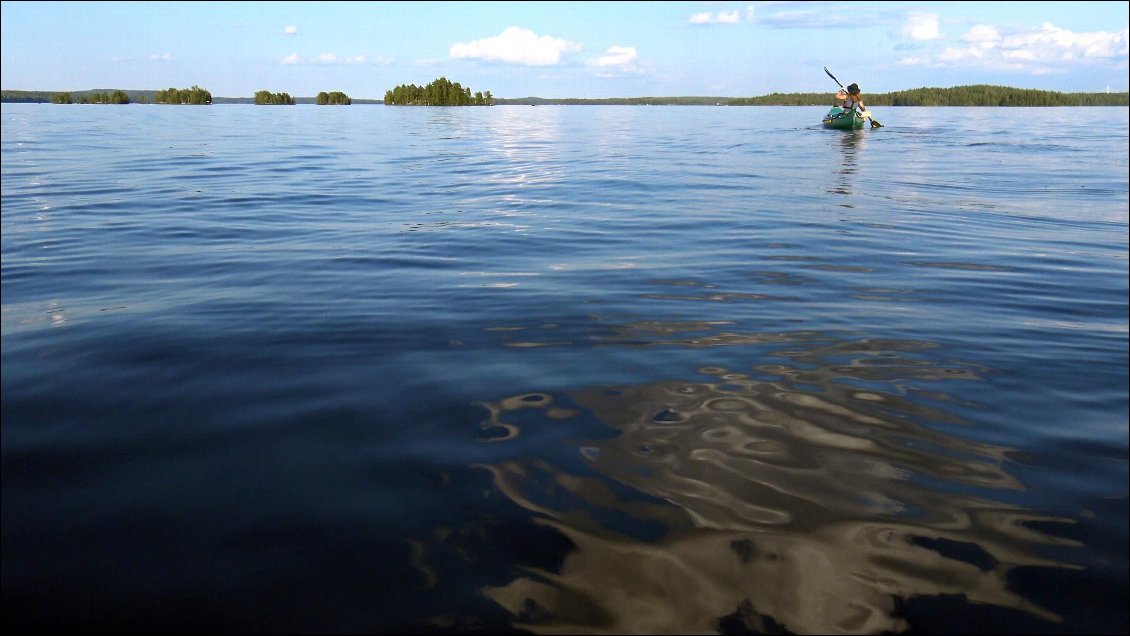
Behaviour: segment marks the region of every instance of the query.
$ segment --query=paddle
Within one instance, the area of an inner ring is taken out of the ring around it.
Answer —
[[[840,81],[824,66],[824,70],[828,76],[832,78],[840,87],[842,89],[846,92],[846,89]],[[868,118],[870,119],[871,127],[874,128],[882,127],[882,124],[877,121],[873,118]]]

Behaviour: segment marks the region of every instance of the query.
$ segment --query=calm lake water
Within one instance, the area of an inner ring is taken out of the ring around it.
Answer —
[[[309,633],[1125,633],[1128,628],[1128,108],[875,108],[883,127],[850,132],[821,129],[824,107],[499,106],[488,108],[2,105],[2,585],[4,626],[28,629]]]

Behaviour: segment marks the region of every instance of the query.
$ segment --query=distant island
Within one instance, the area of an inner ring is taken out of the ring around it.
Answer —
[[[336,91],[331,92],[319,92],[316,97],[315,104],[320,105],[352,105],[352,100],[349,96],[342,92]]]
[[[287,93],[272,93],[266,90],[256,91],[254,104],[259,105],[295,105],[295,99]]]
[[[458,82],[453,83],[445,77],[441,77],[421,88],[415,85],[400,85],[386,92],[384,98],[384,105],[441,106],[492,106],[493,98],[490,91],[482,92],[477,92],[472,96],[470,87],[464,87]]]
[[[947,88],[922,88],[884,93],[864,93],[867,106],[1018,106],[1130,106],[1130,93],[1069,93],[988,85],[973,85]],[[694,96],[612,98],[496,98],[488,91],[481,94],[484,105],[699,105],[722,106],[826,106],[831,104],[834,91],[815,93],[777,93],[756,97]],[[197,103],[178,101],[159,102],[158,94],[169,100],[170,91],[100,89],[80,91],[28,91],[0,89],[0,103]],[[412,103],[409,95],[427,88],[407,85],[386,92],[385,100],[369,99],[352,99],[342,93],[320,93],[315,97],[292,98],[296,104],[331,104],[331,94],[348,101],[333,103],[398,105]],[[200,89],[199,97],[206,95],[210,104],[256,104],[256,97],[212,97],[210,92]],[[447,99],[458,99],[477,104],[479,92],[471,96],[468,89],[453,83],[448,88]],[[125,95],[127,101],[112,101],[118,92]],[[192,89],[181,89],[176,95],[178,100],[185,91],[192,95]],[[111,101],[98,101],[98,94],[111,97]]]
[[[173,104],[206,105],[212,104],[212,96],[210,92],[195,85],[188,89],[182,89],[170,88],[166,90],[158,90],[154,95],[154,103]]]

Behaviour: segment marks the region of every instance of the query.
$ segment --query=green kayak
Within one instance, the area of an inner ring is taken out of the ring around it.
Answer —
[[[859,129],[863,127],[864,121],[871,117],[870,111],[845,111],[839,107],[833,106],[822,120],[823,125],[828,128],[841,129]]]

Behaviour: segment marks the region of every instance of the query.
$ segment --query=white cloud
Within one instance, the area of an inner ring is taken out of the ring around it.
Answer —
[[[281,60],[281,64],[288,65],[304,64],[308,62],[316,64],[363,64],[369,61],[369,57],[365,55],[349,56],[341,57],[334,53],[323,53],[312,59],[308,60],[303,59],[295,52]],[[379,58],[373,62],[379,64],[387,64],[392,60],[386,61],[383,58]]]
[[[946,48],[935,56],[908,58],[900,63],[913,65],[956,66],[974,63],[984,69],[1007,70],[1045,74],[1077,64],[1110,61],[1118,63],[1124,68],[1130,45],[1130,29],[1113,32],[1101,31],[1078,33],[1057,27],[1050,23],[1044,23],[1037,29],[1002,34],[997,28],[989,25],[976,25],[962,36],[965,45]]]
[[[977,25],[971,29],[963,36],[963,40],[973,43],[993,43],[1001,39],[999,33],[994,27],[986,25]]]
[[[638,57],[636,49],[632,47],[612,46],[607,49],[603,55],[596,59],[590,62],[590,65],[598,67],[625,67],[635,62]]]
[[[284,33],[290,35],[297,34],[298,30],[297,26],[291,25],[284,28]]]
[[[508,28],[498,35],[466,43],[456,43],[450,47],[449,56],[454,59],[475,59],[499,61],[530,66],[552,66],[560,63],[563,54],[579,52],[582,45],[546,35],[540,36],[530,30],[513,26]]]
[[[745,20],[766,27],[776,29],[835,29],[870,29],[880,24],[906,17],[907,13],[896,8],[888,9],[886,4],[879,2],[846,4],[838,0],[833,2],[808,0],[766,0],[745,6]],[[903,3],[912,5],[926,3]]]
[[[727,24],[735,24],[740,22],[740,14],[738,10],[734,10],[727,13],[719,12],[717,15],[717,19],[718,23]]]
[[[739,10],[733,10],[729,12],[719,12],[715,14],[710,12],[699,13],[691,16],[688,23],[695,24],[736,24],[740,22],[741,18]],[[749,7],[749,16],[752,21],[753,16],[753,6]]]
[[[154,61],[172,61],[173,59],[172,55],[167,52],[165,53],[155,53],[149,55],[149,60]]]
[[[920,65],[929,65],[931,62],[930,58],[919,56],[910,57],[904,58],[898,61],[898,64],[903,65],[915,66]]]
[[[904,38],[918,41],[937,40],[943,37],[939,27],[939,18],[936,14],[920,13],[913,13],[908,16],[898,31],[899,35]]]

